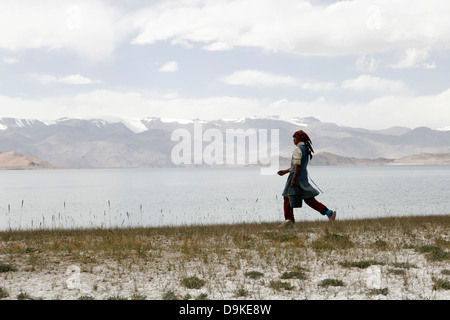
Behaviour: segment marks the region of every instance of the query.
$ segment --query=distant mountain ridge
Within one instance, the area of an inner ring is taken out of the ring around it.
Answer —
[[[279,117],[247,118],[232,120],[221,119],[209,121],[155,118],[135,119],[76,119],[66,118],[50,121],[30,119],[0,118],[0,152],[14,151],[26,155],[31,155],[44,160],[58,167],[166,167],[175,166],[171,159],[171,151],[178,142],[170,140],[175,129],[185,129],[193,135],[195,124],[201,123],[202,130],[215,129],[224,133],[228,129],[245,131],[249,129],[270,131],[276,128],[279,133],[279,145],[280,157],[289,159],[293,149],[292,134],[299,129],[305,130],[312,139],[316,155],[314,162],[318,164],[321,157],[323,165],[329,165],[346,162],[350,165],[381,162],[376,159],[389,159],[385,162],[419,154],[450,154],[450,131],[438,130],[422,127],[413,129],[401,127],[396,127],[383,130],[371,130],[341,126],[336,124],[323,122],[313,117],[288,119]],[[417,159],[405,161],[410,163],[421,161]],[[434,160],[421,159],[425,162]]]
[[[380,165],[450,165],[450,153],[424,153],[407,156],[397,159],[378,158],[376,159],[344,157],[329,153],[325,152],[321,153],[318,153],[311,162],[311,165],[320,166],[356,166],[369,165],[373,166]]]

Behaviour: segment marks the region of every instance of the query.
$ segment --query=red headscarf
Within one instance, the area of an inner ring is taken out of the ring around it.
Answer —
[[[308,149],[308,152],[310,156],[310,159],[312,159],[312,153],[314,153],[314,151],[311,145],[312,145],[312,143],[308,135],[303,130],[299,130],[294,133],[293,137],[297,137],[299,140],[304,142]]]

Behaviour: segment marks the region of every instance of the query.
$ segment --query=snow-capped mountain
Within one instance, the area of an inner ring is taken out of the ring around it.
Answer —
[[[228,130],[241,131],[245,132],[250,129],[258,131],[265,130],[270,134],[271,130],[277,129],[279,134],[279,156],[289,158],[293,148],[292,134],[299,129],[305,130],[313,141],[313,147],[316,153],[326,152],[341,156],[372,159],[381,158],[397,159],[406,156],[422,153],[450,153],[450,130],[434,130],[425,127],[415,128],[396,127],[378,131],[346,127],[331,123],[322,122],[315,118],[296,118],[288,119],[279,117],[261,118],[223,119],[210,121],[156,118],[149,117],[144,119],[77,119],[65,118],[52,121],[28,119],[0,118],[0,152],[14,151],[26,155],[31,155],[47,161],[55,166],[66,167],[151,167],[174,166],[171,156],[172,149],[180,142],[171,140],[175,130],[180,129],[190,133],[194,139],[197,135],[193,132],[201,126],[202,133],[212,129],[225,135]],[[202,146],[209,145],[204,140]]]

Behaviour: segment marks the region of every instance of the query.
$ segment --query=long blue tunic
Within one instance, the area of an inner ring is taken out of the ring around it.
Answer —
[[[300,143],[296,146],[301,150],[302,154],[300,167],[296,183],[301,189],[302,199],[309,199],[319,195],[319,191],[312,187],[308,180],[308,176],[307,167],[309,160],[309,156],[308,151],[306,146]],[[284,197],[288,197],[288,191],[292,181],[294,174],[295,170],[295,166],[293,162],[293,156],[292,158],[290,171],[282,194]]]

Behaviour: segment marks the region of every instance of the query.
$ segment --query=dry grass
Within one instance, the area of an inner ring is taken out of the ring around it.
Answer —
[[[273,223],[146,228],[10,231],[0,233],[0,287],[3,299],[39,298],[48,299],[315,299],[450,299],[448,288],[449,233],[450,215],[443,216],[407,217],[338,221],[331,225],[326,222],[298,222],[291,230],[281,230]],[[65,270],[74,265],[80,268],[75,285],[68,282],[71,276]],[[366,281],[374,267],[380,273],[377,277],[378,285],[373,287]]]

